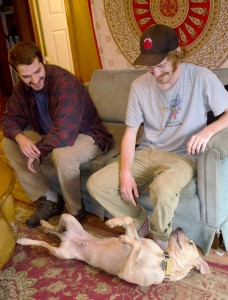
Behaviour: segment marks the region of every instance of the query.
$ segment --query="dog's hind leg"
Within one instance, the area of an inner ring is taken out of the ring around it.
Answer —
[[[48,222],[44,220],[41,220],[40,223],[44,228],[51,232],[55,231],[56,232],[61,232],[65,230],[66,228],[66,224],[64,215],[65,215],[67,214],[62,214],[57,225],[53,225]]]
[[[41,220],[41,224],[46,230],[48,232],[52,233],[56,235],[57,235],[61,240],[64,235],[64,233],[77,235],[78,236],[85,238],[92,238],[93,236],[86,231],[84,229],[80,223],[79,223],[75,217],[70,214],[63,213],[65,214],[62,214],[57,225],[54,226],[47,222],[48,221]],[[63,234],[60,233],[63,232]]]
[[[123,217],[118,217],[110,219],[111,220],[106,221],[106,225],[112,228],[120,226],[124,228],[125,230],[125,235],[130,236],[128,237],[132,237],[136,239],[138,239],[139,238],[138,233],[134,225],[133,219],[131,217],[127,216],[121,216]]]
[[[41,246],[45,248],[53,255],[59,258],[64,259],[70,259],[75,257],[71,255],[71,251],[66,251],[66,246],[65,248],[64,243],[61,243],[59,247],[56,247],[52,246],[46,242],[44,241],[34,240],[27,238],[19,238],[18,240],[17,238],[17,243],[22,245],[26,245]]]
[[[73,226],[77,231],[82,229],[84,231],[83,227],[81,225],[75,218],[75,217],[69,214],[63,213],[65,214],[62,214],[57,225],[52,225],[48,222],[44,220],[41,220],[40,223],[48,232],[52,232],[53,234],[53,231],[58,232],[62,232],[66,230],[67,230]]]

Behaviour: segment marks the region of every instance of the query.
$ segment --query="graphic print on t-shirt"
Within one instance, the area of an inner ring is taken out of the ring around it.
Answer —
[[[178,121],[178,114],[181,109],[181,100],[180,95],[177,95],[176,98],[175,98],[170,101],[169,108],[169,117],[166,126],[176,126],[181,125],[180,121]]]

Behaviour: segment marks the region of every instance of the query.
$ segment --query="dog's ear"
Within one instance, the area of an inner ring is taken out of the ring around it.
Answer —
[[[205,275],[206,274],[211,274],[210,268],[209,267],[206,261],[204,261],[200,256],[195,260],[195,264],[194,264],[196,268],[200,270],[200,273]]]

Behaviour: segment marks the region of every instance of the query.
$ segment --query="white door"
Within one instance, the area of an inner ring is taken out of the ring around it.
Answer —
[[[34,0],[39,18],[38,23],[40,34],[42,35],[41,39],[43,42],[43,48],[45,52],[45,56],[48,63],[58,65],[74,73],[74,69],[73,65],[71,49],[65,10],[64,0]]]

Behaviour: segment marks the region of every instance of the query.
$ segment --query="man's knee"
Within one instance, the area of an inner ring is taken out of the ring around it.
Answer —
[[[162,175],[160,175],[152,181],[152,182],[149,186],[150,191],[155,194],[158,195],[167,195],[165,196],[171,195],[172,197],[176,197],[179,195],[180,191],[180,184],[176,182],[176,179],[171,176],[166,176],[163,178],[162,179]]]
[[[94,198],[105,195],[115,193],[119,191],[119,162],[114,162],[112,163],[107,165],[91,175],[88,180],[86,185],[89,192]]]
[[[149,189],[151,194],[159,196],[160,195],[166,195],[170,193],[170,187],[164,184],[160,184],[160,182],[156,181],[157,182],[153,181],[149,186]]]
[[[58,171],[58,172],[62,172],[66,175],[67,174],[78,174],[80,170],[80,164],[74,156],[73,158],[73,155],[67,151],[63,151],[65,150],[64,147],[63,148],[59,148],[53,149],[52,153],[50,157],[47,157],[47,159],[51,159],[54,166]]]
[[[94,196],[101,185],[99,176],[98,173],[100,172],[95,172],[97,173],[92,174],[87,181],[86,186],[88,190],[92,197],[93,196]]]
[[[173,213],[173,212],[176,208],[179,202],[180,192],[180,191],[179,187],[177,187],[170,185],[164,185],[156,184],[150,186],[150,197],[153,204],[153,206],[155,206],[161,210],[168,215]]]
[[[66,155],[65,155],[63,150],[61,149],[63,148],[56,148],[52,150],[52,160],[55,165],[59,163],[60,162],[61,162],[65,161]]]

